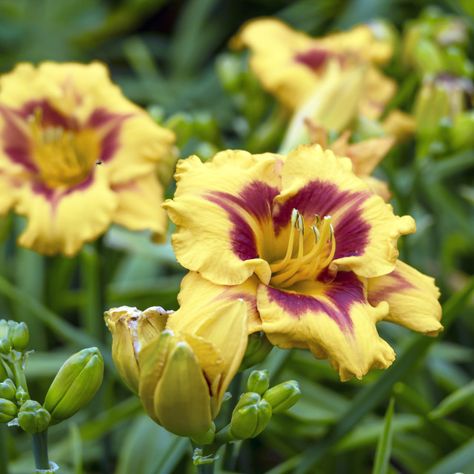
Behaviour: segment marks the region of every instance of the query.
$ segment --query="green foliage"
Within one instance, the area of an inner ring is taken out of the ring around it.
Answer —
[[[439,474],[474,471],[473,349],[474,345],[474,281],[468,277],[474,267],[474,152],[463,127],[473,125],[467,117],[451,135],[454,145],[443,149],[423,148],[411,141],[396,147],[382,163],[377,173],[389,182],[396,212],[416,216],[418,233],[401,241],[401,257],[420,270],[435,276],[442,291],[444,333],[436,339],[419,336],[384,322],[377,327],[396,349],[397,359],[389,370],[373,372],[363,380],[341,383],[326,361],[318,361],[307,352],[273,350],[265,364],[274,385],[287,380],[298,380],[303,398],[287,412],[274,415],[260,437],[235,446],[236,472],[275,474],[397,472]],[[277,151],[288,118],[263,91],[247,67],[247,57],[228,52],[227,42],[245,20],[259,16],[276,15],[298,28],[318,35],[380,17],[392,21],[400,31],[428,5],[429,1],[321,0],[247,0],[236,2],[213,0],[172,1],[168,0],[0,0],[0,71],[7,72],[19,61],[64,60],[102,60],[110,66],[113,78],[130,98],[150,108],[154,116],[177,131],[182,158],[194,152],[206,160],[219,148],[243,148],[252,152]],[[112,228],[101,242],[87,245],[76,258],[43,257],[15,246],[22,219],[10,216],[0,221],[0,315],[28,322],[31,346],[37,350],[28,360],[27,375],[31,395],[43,394],[66,356],[85,346],[98,346],[104,357],[106,376],[96,404],[88,405],[70,420],[50,429],[50,457],[60,465],[63,473],[171,474],[192,472],[191,448],[185,440],[168,433],[145,417],[137,399],[129,394],[116,375],[101,314],[103,309],[124,304],[144,308],[158,304],[168,309],[177,309],[176,297],[183,272],[176,262],[170,244],[160,246],[150,243],[147,235]],[[27,434],[0,428],[0,473],[23,474],[30,471],[33,463]],[[389,107],[412,111],[419,78],[393,61],[388,70],[399,81],[399,91]],[[447,13],[464,17],[469,28],[470,48],[466,48],[472,62],[473,3],[468,0],[435,2]],[[217,466],[223,473],[227,462],[221,455]],[[386,407],[392,396],[397,410]]]

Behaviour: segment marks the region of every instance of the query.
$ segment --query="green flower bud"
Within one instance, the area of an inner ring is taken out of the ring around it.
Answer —
[[[11,342],[12,346],[15,350],[22,351],[26,348],[29,342],[29,331],[27,326],[23,321],[12,326],[9,331],[9,338]]]
[[[457,149],[467,147],[472,147],[474,144],[474,111],[470,111],[461,114],[456,117],[454,121],[453,125],[451,129],[451,143],[453,148]]]
[[[230,435],[235,439],[244,439],[253,438],[257,436],[264,430],[271,418],[272,414],[272,410],[271,406],[267,401],[262,399],[258,393],[248,392],[242,395],[233,412],[230,425]]]
[[[0,339],[0,353],[6,354],[10,353],[11,349],[12,349],[10,339],[9,341],[8,337],[4,337]]]
[[[20,408],[18,415],[18,423],[23,430],[29,434],[33,434],[44,431],[48,428],[51,420],[51,414],[36,401],[32,400],[27,400]]]
[[[4,319],[0,319],[0,340],[4,338],[8,338],[9,329],[8,328],[8,321]]]
[[[22,404],[28,400],[29,400],[29,396],[27,392],[21,387],[18,387],[15,396],[16,399],[19,404]]]
[[[298,382],[294,380],[290,380],[279,384],[266,391],[263,397],[271,406],[273,413],[281,413],[286,411],[292,407],[301,397],[301,391]]]
[[[259,363],[263,361],[271,351],[273,349],[273,345],[269,341],[266,336],[264,332],[259,332],[251,334],[248,338],[248,342],[246,351],[242,362],[240,368],[240,372]]]
[[[0,381],[3,381],[8,378],[8,374],[6,370],[1,361],[0,362]]]
[[[442,52],[436,44],[429,40],[421,39],[417,44],[413,52],[414,54],[414,60],[417,67],[423,74],[430,73],[440,73],[444,68]]]
[[[253,370],[249,376],[247,383],[247,392],[255,392],[261,395],[269,388],[269,375],[268,370]]]
[[[14,403],[10,400],[4,398],[0,398],[0,423],[6,423],[12,420],[16,416],[17,412],[17,407],[15,403]]]
[[[15,385],[11,379],[7,378],[7,379],[0,383],[0,398],[2,398],[13,401],[15,398],[16,393],[16,389]]]
[[[75,354],[68,359],[59,370],[46,395],[44,406],[51,414],[51,424],[57,423],[72,416],[92,399],[102,383],[104,365],[102,356],[97,348],[93,347],[84,349]]]

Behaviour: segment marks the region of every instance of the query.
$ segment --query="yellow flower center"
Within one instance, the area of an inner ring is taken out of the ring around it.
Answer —
[[[331,216],[323,216],[315,215],[312,224],[305,229],[304,217],[294,208],[292,213],[289,237],[285,256],[269,265],[272,271],[271,285],[280,288],[288,288],[298,282],[306,280],[314,280],[322,270],[326,268],[335,256],[336,245]]]
[[[100,140],[96,132],[92,129],[70,130],[55,126],[44,126],[41,117],[41,112],[38,108],[28,119],[33,145],[33,155],[43,183],[50,188],[70,187],[78,184],[85,180],[99,157],[100,149]]]

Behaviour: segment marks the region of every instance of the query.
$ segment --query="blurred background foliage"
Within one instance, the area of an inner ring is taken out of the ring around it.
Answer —
[[[396,211],[416,216],[419,231],[402,242],[401,257],[424,272],[435,276],[441,289],[446,330],[437,340],[419,336],[384,322],[378,326],[381,333],[396,349],[398,357],[393,367],[384,372],[374,371],[362,381],[340,382],[326,361],[317,361],[308,352],[274,350],[266,363],[274,382],[294,378],[301,382],[304,397],[288,414],[275,416],[267,430],[258,438],[244,443],[235,450],[237,472],[279,474],[370,472],[443,474],[474,471],[474,320],[473,316],[474,220],[474,152],[471,143],[455,151],[437,133],[434,147],[419,147],[413,140],[396,147],[382,163],[377,173],[390,183]],[[473,58],[474,3],[470,0],[432,2],[421,0],[180,0],[0,0],[0,71],[7,72],[19,61],[103,61],[110,66],[113,79],[122,87],[128,97],[148,108],[153,117],[176,130],[182,158],[193,152],[206,159],[219,149],[233,147],[253,151],[277,151],[288,118],[248,72],[245,54],[228,53],[228,41],[246,20],[260,16],[276,16],[313,35],[322,35],[377,18],[389,20],[400,33],[429,6],[438,6],[442,12],[462,17],[468,28],[468,54]],[[0,221],[0,315],[28,322],[35,351],[27,366],[33,395],[43,393],[65,357],[78,348],[97,344],[105,355],[107,374],[103,388],[92,404],[65,424],[50,430],[50,457],[61,465],[63,473],[111,472],[140,474],[193,472],[188,441],[168,434],[143,416],[138,400],[123,387],[113,369],[101,309],[124,304],[143,308],[153,305],[176,309],[176,296],[183,273],[169,244],[158,247],[145,236],[114,228],[100,241],[86,246],[76,258],[46,258],[14,245],[23,222],[10,216]],[[32,470],[29,440],[18,432],[1,430],[0,473],[25,474]],[[391,104],[410,113],[421,78],[414,71],[408,73],[395,58],[386,70],[399,81],[399,92]],[[388,410],[390,396],[395,402]]]

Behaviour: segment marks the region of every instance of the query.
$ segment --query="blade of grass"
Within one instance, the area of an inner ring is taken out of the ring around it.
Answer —
[[[384,426],[382,435],[379,439],[377,446],[375,462],[373,470],[373,474],[385,474],[387,473],[392,447],[393,429],[392,422],[394,411],[394,398],[391,398],[386,412]]]
[[[465,468],[474,464],[474,439],[472,439],[451,453],[438,463],[426,472],[426,474],[441,474],[461,472],[468,472]]]
[[[374,384],[366,387],[357,394],[347,411],[342,414],[338,423],[331,428],[317,446],[309,448],[303,453],[302,460],[294,474],[305,474],[309,472],[314,472],[314,467],[321,458],[325,456],[338,441],[351,431],[358,422],[389,394],[394,384],[404,377],[407,373],[426,353],[428,349],[436,339],[416,335],[405,348],[404,352],[400,355],[391,368],[382,374]],[[463,289],[451,297],[443,306],[443,323],[445,328],[449,327],[474,292],[474,278],[472,278]]]

